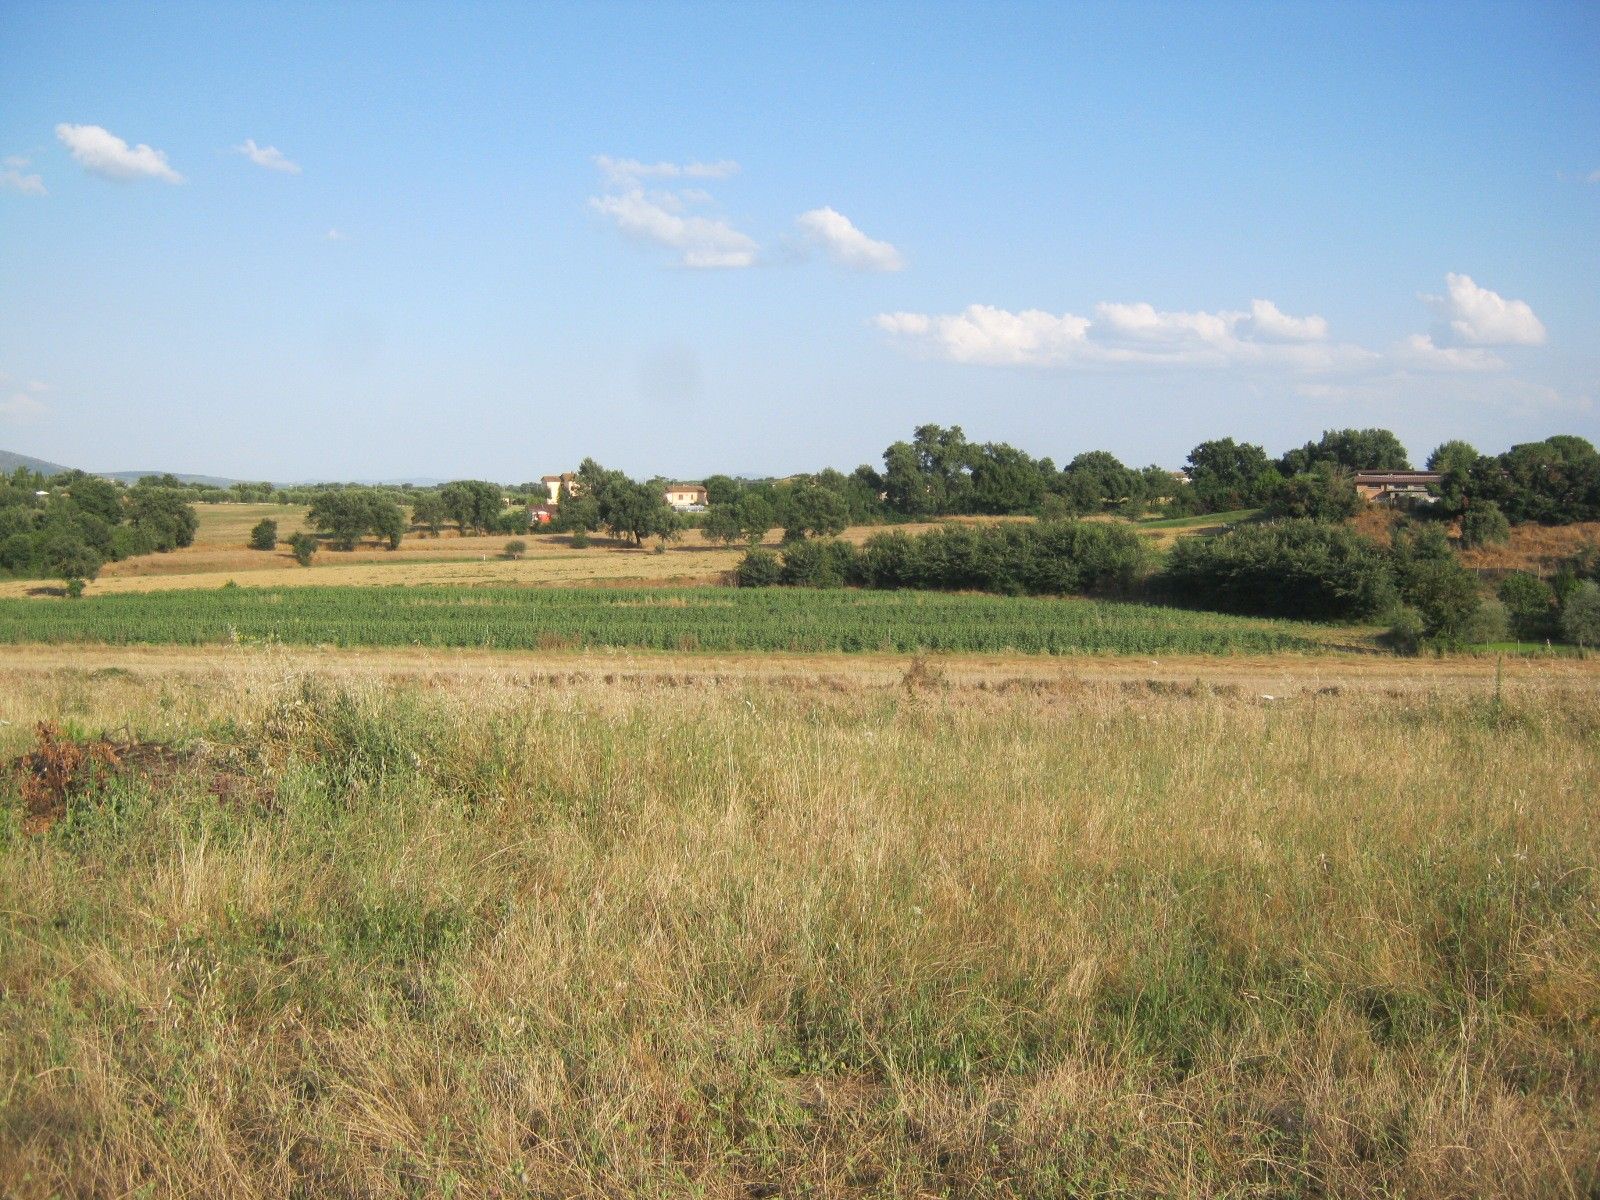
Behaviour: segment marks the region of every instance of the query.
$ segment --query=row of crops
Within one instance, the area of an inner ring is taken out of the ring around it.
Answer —
[[[372,645],[530,649],[609,646],[670,650],[757,651],[1111,653],[1266,653],[1319,649],[1317,627],[1123,603],[928,593],[771,589],[623,590],[413,587],[264,589],[227,587],[209,591],[179,590],[91,597],[75,601],[0,600],[0,642],[74,642],[196,644],[275,640],[291,644]]]

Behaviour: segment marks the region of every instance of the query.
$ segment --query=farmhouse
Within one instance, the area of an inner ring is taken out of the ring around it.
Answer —
[[[569,472],[558,475],[545,475],[541,480],[547,491],[548,504],[559,504],[563,496],[574,496],[578,494],[580,486],[574,473]]]
[[[708,492],[701,483],[674,483],[667,486],[665,490],[665,501],[669,506],[678,511],[696,512],[704,510],[708,503]]]
[[[1440,473],[1428,471],[1359,471],[1354,474],[1354,484],[1359,494],[1369,502],[1394,507],[1436,503],[1437,499],[1429,490],[1429,485],[1438,483],[1442,477]]]

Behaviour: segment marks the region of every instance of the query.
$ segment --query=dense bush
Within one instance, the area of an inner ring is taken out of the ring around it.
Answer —
[[[1491,500],[1473,504],[1462,516],[1460,526],[1462,545],[1467,548],[1504,544],[1509,540],[1510,528],[1507,518],[1495,502]]]
[[[257,523],[251,530],[250,545],[252,549],[270,551],[276,548],[278,537],[278,526],[275,520],[267,518]]]
[[[1117,593],[1129,591],[1147,565],[1149,553],[1141,537],[1124,526],[1069,522],[945,527],[914,536],[899,532],[874,535],[861,549],[840,541],[808,541],[791,544],[785,551],[775,582],[797,586],[832,587],[851,585],[879,589],[969,590],[1011,594]],[[772,555],[756,549],[747,555],[736,576],[744,587],[770,582]]]
[[[1376,616],[1391,608],[1396,598],[1393,571],[1383,550],[1347,527],[1300,519],[1239,526],[1219,536],[1183,538],[1174,546],[1158,584],[1166,596],[1179,603],[1234,612],[1319,619],[1356,619]]]

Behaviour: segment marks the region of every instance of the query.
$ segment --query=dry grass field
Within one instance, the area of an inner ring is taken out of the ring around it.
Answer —
[[[718,582],[736,566],[745,549],[707,543],[695,529],[660,554],[597,536],[586,550],[573,549],[565,535],[532,533],[520,536],[529,548],[522,560],[503,559],[504,546],[515,535],[461,536],[449,529],[437,537],[409,534],[394,552],[369,543],[353,551],[320,550],[309,568],[300,568],[285,545],[269,553],[248,548],[250,529],[264,517],[278,521],[281,541],[304,529],[305,507],[267,504],[198,504],[199,527],[192,546],[169,553],[145,555],[106,565],[88,591],[93,594],[218,587],[231,580],[242,586],[373,585],[394,584],[575,586],[587,583],[667,583],[678,585]],[[0,598],[51,593],[52,581],[0,580]],[[859,543],[883,528],[854,527],[843,537]],[[895,527],[915,533],[933,527],[928,523]],[[767,544],[778,545],[777,530]]]
[[[1496,687],[1492,663],[1352,659],[1112,661],[495,654],[44,648],[0,651],[0,758],[35,751],[0,787],[0,1193],[8,1196],[1135,1197],[1588,1197],[1600,1186],[1600,827],[1600,714],[1593,663],[1512,664]]]

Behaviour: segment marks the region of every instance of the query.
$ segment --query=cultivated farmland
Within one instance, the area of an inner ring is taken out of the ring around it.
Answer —
[[[0,600],[0,641],[213,644],[240,640],[347,646],[376,645],[525,649],[613,646],[660,650],[910,652],[939,651],[1062,654],[1200,654],[1306,652],[1357,640],[1348,630],[1294,622],[1251,619],[1133,604],[929,593],[796,589],[739,589],[315,588],[271,589],[228,587],[92,597],[72,602]]]

